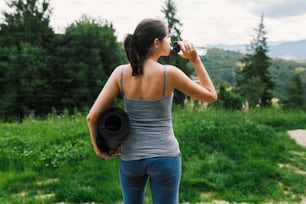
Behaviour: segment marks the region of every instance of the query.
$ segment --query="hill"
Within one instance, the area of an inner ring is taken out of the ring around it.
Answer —
[[[216,86],[218,87],[221,82],[227,82],[232,85],[235,85],[236,79],[236,71],[240,62],[238,61],[243,58],[244,54],[240,52],[227,50],[216,48],[210,48],[207,53],[202,59],[204,63]],[[275,83],[275,88],[273,94],[275,98],[282,100],[286,99],[287,89],[290,83],[291,79],[295,72],[297,68],[306,70],[306,63],[292,60],[288,60],[277,58],[272,58],[272,64],[270,70],[273,80]],[[301,80],[305,88],[306,86],[306,71],[301,74]],[[306,100],[306,87],[304,93]]]

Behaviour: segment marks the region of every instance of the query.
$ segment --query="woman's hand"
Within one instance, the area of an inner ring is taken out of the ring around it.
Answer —
[[[101,158],[111,158],[120,156],[120,147],[116,150],[114,150],[109,153],[102,152],[100,149],[96,148],[95,149],[96,154]]]
[[[177,54],[179,54],[182,58],[192,61],[190,62],[194,62],[200,59],[198,55],[197,51],[192,43],[189,42],[185,40],[183,41],[178,42],[178,43],[180,47],[181,52]]]

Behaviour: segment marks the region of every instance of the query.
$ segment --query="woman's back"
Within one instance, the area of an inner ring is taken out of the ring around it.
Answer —
[[[122,93],[126,99],[150,100],[155,100],[160,98],[165,95],[169,95],[172,91],[168,89],[167,82],[165,85],[164,72],[167,71],[165,67],[155,62],[149,60],[144,64],[143,71],[143,75],[132,76],[132,69],[130,65],[123,66],[121,71],[122,75]]]

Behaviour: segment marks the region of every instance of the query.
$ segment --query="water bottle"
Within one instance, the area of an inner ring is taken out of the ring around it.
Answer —
[[[204,46],[198,46],[200,47],[195,47],[195,49],[196,49],[199,56],[203,56],[206,55],[208,48]],[[172,43],[172,51],[176,53],[179,53],[180,51],[180,47],[178,41],[176,41]]]

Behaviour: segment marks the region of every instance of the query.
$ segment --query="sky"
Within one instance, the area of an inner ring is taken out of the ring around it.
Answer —
[[[258,28],[260,20],[261,14],[264,13],[264,23],[267,33],[268,42],[298,41],[296,40],[306,39],[306,0],[174,0],[177,8],[177,17],[183,24],[181,28],[183,38],[190,41],[199,46],[223,44],[249,44],[256,33],[254,29]],[[50,24],[56,32],[63,32],[66,27],[80,18],[84,14],[91,17],[103,19],[112,23],[117,35],[118,41],[122,41],[127,33],[132,33],[139,22],[144,18],[159,18],[163,20],[164,16],[161,10],[165,4],[165,0],[51,0],[50,3],[53,10],[50,21]],[[4,0],[0,0],[0,10],[5,7]]]

